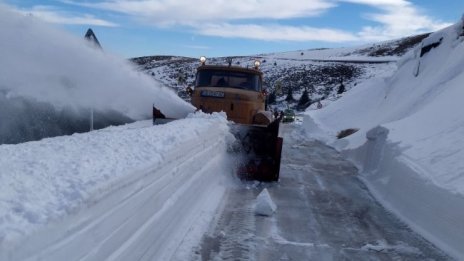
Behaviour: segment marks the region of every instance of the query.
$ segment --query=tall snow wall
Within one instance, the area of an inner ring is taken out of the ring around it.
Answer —
[[[321,133],[325,133],[324,140],[341,151],[358,165],[361,176],[374,194],[384,205],[426,238],[457,259],[464,259],[464,253],[464,182],[464,119],[461,114],[464,95],[464,70],[464,20],[459,23],[432,34],[422,42],[421,46],[406,54],[398,63],[398,70],[392,77],[385,79],[376,79],[363,83],[323,110],[307,111],[305,118],[305,127],[309,137],[314,133],[321,139]],[[342,139],[336,139],[335,134],[347,128],[360,128],[357,133]]]

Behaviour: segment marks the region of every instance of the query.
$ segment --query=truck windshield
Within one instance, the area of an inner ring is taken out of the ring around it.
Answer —
[[[202,70],[197,72],[196,79],[196,87],[221,87],[236,88],[257,91],[261,91],[261,83],[259,75],[257,75],[252,73],[238,72],[219,70]]]

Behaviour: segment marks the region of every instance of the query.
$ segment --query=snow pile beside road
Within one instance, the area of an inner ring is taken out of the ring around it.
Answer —
[[[91,260],[102,260],[111,256],[135,261],[149,249],[157,251],[147,255],[153,260],[166,260],[176,249],[187,231],[200,220],[209,220],[225,189],[220,185],[221,177],[231,172],[226,160],[227,139],[230,135],[226,119],[220,114],[207,115],[202,113],[197,113],[189,118],[153,127],[149,121],[117,127],[112,127],[88,133],[60,137],[15,145],[0,145],[0,184],[4,184],[0,192],[0,260],[21,260],[27,258],[37,258],[45,260],[72,260],[80,258]],[[151,242],[138,242],[147,233],[154,233]]]
[[[409,53],[398,63],[399,69],[393,77],[386,79],[375,79],[360,85],[349,92],[341,99],[321,110],[314,110],[306,112],[305,127],[310,136],[316,122],[319,137],[321,129],[326,131],[326,140],[351,158],[358,164],[363,176],[373,193],[388,207],[424,236],[452,255],[460,259],[464,258],[464,226],[461,222],[464,218],[464,139],[464,119],[461,114],[464,91],[462,84],[464,80],[464,20],[455,25],[433,34],[424,40],[422,46]],[[358,132],[346,138],[335,140],[335,133],[349,128],[361,128]]]

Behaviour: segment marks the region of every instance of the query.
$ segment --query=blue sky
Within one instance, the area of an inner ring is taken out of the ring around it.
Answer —
[[[88,28],[92,28],[104,49],[124,57],[133,57],[151,55],[179,55],[193,57],[204,55],[211,57],[216,56],[249,55],[263,53],[289,51],[314,48],[351,46],[397,38],[440,29],[458,21],[464,12],[464,1],[459,0],[438,1],[434,0],[233,0],[39,0],[0,0],[0,2],[24,14],[30,14],[61,27],[77,36],[83,36]]]

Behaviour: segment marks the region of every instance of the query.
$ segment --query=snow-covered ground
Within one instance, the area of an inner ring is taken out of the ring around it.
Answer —
[[[392,77],[365,82],[349,92],[341,99],[320,110],[308,110],[304,121],[308,135],[325,141],[338,149],[357,163],[363,177],[370,188],[384,204],[424,236],[458,259],[464,258],[464,173],[464,142],[462,138],[464,131],[464,120],[461,114],[464,74],[462,70],[464,66],[464,20],[452,26],[433,34],[424,40],[421,47],[409,53],[398,62],[398,70]],[[338,140],[334,137],[338,132],[350,128],[360,129],[355,134]]]

